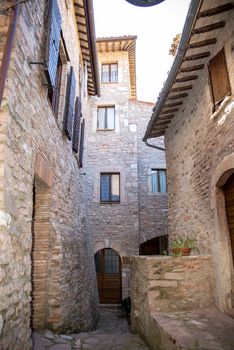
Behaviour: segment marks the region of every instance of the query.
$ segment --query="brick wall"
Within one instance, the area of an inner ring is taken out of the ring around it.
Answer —
[[[42,312],[38,327],[46,327],[65,332],[88,330],[95,326],[97,319],[97,294],[92,242],[86,216],[85,193],[85,178],[79,174],[84,170],[79,170],[76,156],[72,151],[71,143],[62,131],[63,108],[60,100],[60,114],[56,120],[47,98],[47,88],[42,84],[46,82],[42,66],[29,65],[29,61],[41,61],[44,56],[45,38],[45,1],[36,0],[21,5],[16,37],[6,88],[7,99],[0,112],[1,126],[1,169],[0,197],[1,201],[0,224],[0,287],[1,291],[0,310],[0,349],[31,349],[30,330],[31,273],[32,231],[33,197],[33,185],[35,176],[40,181],[50,186],[50,209],[46,224],[49,231],[43,242],[37,241],[39,250],[37,259],[34,255],[35,267],[33,273],[37,274],[39,270],[44,279],[45,288],[34,279],[34,294],[42,310],[46,303],[46,315]],[[62,15],[62,25],[63,35],[71,62],[74,67],[77,81],[77,94],[79,94],[79,44],[73,5],[66,9],[65,1],[60,0],[59,4]],[[39,235],[41,240],[46,232],[42,226],[46,223],[40,217],[37,206],[34,226],[38,226],[34,231],[34,238],[37,239],[38,230],[42,230],[43,235]],[[43,159],[47,169],[51,170],[51,176],[36,165],[38,156]],[[36,189],[36,205],[42,189],[42,202],[44,193],[43,186]],[[83,116],[87,118],[87,109],[88,99],[83,104]],[[47,272],[41,269],[47,264]],[[36,316],[41,315],[37,309]],[[63,93],[66,81],[64,78]]]

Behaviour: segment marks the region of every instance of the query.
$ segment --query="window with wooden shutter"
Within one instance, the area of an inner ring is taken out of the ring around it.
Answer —
[[[61,30],[61,22],[62,24],[60,11],[57,2],[57,0],[49,0],[49,33],[47,39],[46,61],[47,67],[47,74],[49,81],[50,85],[55,88],[56,80],[57,70],[59,55],[59,50]]]
[[[83,166],[83,158],[84,142],[84,138],[85,124],[85,120],[83,120],[81,124],[81,133],[80,138],[79,155],[79,167],[82,168]]]
[[[217,105],[227,96],[231,94],[231,90],[229,81],[228,72],[226,64],[225,53],[223,48],[219,53],[210,60],[209,65],[209,69],[211,86],[214,104]]]
[[[80,97],[78,97],[76,98],[75,109],[74,119],[73,132],[72,147],[74,151],[74,152],[78,153],[79,143],[79,135],[80,129],[81,115],[82,117],[81,110],[81,102]]]
[[[73,124],[74,112],[74,108],[76,89],[76,83],[75,74],[73,68],[74,67],[71,67],[68,81],[67,92],[66,106],[64,124],[64,130],[66,133],[69,140],[73,139],[72,138]]]

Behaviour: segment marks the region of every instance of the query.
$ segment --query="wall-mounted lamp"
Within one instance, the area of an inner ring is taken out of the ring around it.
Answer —
[[[144,7],[157,5],[158,4],[164,1],[165,0],[125,0],[128,2],[133,5],[138,6]]]

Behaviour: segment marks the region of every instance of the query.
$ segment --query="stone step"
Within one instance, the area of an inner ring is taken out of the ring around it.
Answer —
[[[115,312],[119,311],[120,304],[99,304],[100,310],[115,311],[113,312],[117,311]]]

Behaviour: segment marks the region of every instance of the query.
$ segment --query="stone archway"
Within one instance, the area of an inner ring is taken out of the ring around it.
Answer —
[[[216,282],[216,292],[215,290],[216,303],[221,311],[226,311],[233,307],[231,298],[232,286],[234,282],[232,255],[229,225],[227,218],[224,187],[230,177],[234,172],[234,153],[233,153],[222,160],[214,172],[211,181],[211,206],[214,211],[215,221],[215,235],[213,243],[213,252],[215,268]]]

